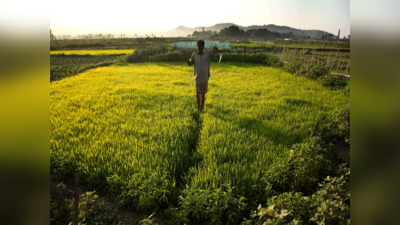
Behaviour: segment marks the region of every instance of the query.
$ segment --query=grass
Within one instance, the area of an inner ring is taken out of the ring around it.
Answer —
[[[278,159],[287,157],[293,144],[301,142],[307,138],[324,116],[332,116],[336,109],[344,107],[349,99],[340,91],[333,91],[318,82],[289,74],[280,70],[255,64],[237,63],[211,63],[211,75],[204,114],[199,117],[196,110],[193,75],[193,67],[189,67],[181,62],[174,63],[142,63],[110,66],[94,69],[50,84],[50,153],[52,174],[66,180],[71,177],[69,161],[78,163],[80,180],[97,190],[113,192],[125,204],[138,209],[154,209],[155,205],[175,204],[183,184],[195,189],[215,188],[228,183],[235,187],[234,192],[254,202],[262,191],[259,187],[262,175]],[[152,184],[150,191],[140,184]],[[106,182],[111,176],[115,182]],[[152,183],[154,176],[158,178]]]
[[[121,54],[130,54],[135,51],[132,49],[114,49],[110,50],[60,50],[50,51],[51,56],[52,55],[57,54],[74,55],[102,55]]]

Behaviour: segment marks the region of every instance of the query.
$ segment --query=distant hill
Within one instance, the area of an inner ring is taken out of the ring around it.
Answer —
[[[51,25],[50,28],[55,35],[69,35],[74,36],[91,33],[96,34],[113,34],[114,36],[118,36],[124,34],[129,37],[134,37],[136,33],[136,35],[142,35],[140,36],[155,34],[159,37],[161,36],[166,37],[185,37],[190,34],[191,36],[194,31],[202,31],[202,27],[198,27],[190,28],[192,27],[179,26],[176,28],[167,31],[158,29],[136,29],[125,27],[116,28],[107,30],[92,30],[80,27],[75,27],[65,24],[59,24],[57,25]],[[204,27],[204,30],[219,31],[230,26],[238,26],[239,28],[244,30],[265,28],[272,32],[287,33],[292,32],[298,35],[303,34],[306,36],[314,37],[318,34],[320,35],[324,34],[329,35],[330,33],[325,31],[319,30],[305,30],[293,28],[286,26],[280,26],[272,24],[266,25],[262,25],[242,26],[232,23],[221,23],[208,27]]]
[[[267,25],[263,25],[241,26],[236,24],[230,23],[223,23],[221,24],[217,24],[213,26],[208,27],[204,27],[204,30],[219,31],[226,27],[233,26],[237,26],[241,29],[246,31],[250,29],[258,29],[262,28],[274,32],[283,33],[287,33],[291,32],[298,35],[303,34],[306,36],[315,37],[319,34],[320,35],[324,34],[328,35],[332,33],[320,30],[305,30],[293,28],[286,26],[280,26],[272,24]],[[176,28],[162,33],[160,34],[166,37],[174,37],[178,36],[185,37],[189,34],[191,35],[195,31],[202,31],[202,27],[189,28],[189,27],[180,26]]]

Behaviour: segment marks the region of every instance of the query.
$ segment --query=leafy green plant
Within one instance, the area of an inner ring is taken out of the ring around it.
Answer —
[[[281,68],[285,65],[284,64],[279,57],[275,55],[271,55],[269,59],[268,65],[276,68]]]
[[[180,224],[188,222],[199,222],[213,224],[223,224],[224,222],[231,223],[237,222],[246,208],[245,198],[240,196],[235,196],[232,191],[234,189],[227,185],[223,185],[219,188],[210,190],[192,189],[188,187],[183,191],[183,196],[180,196],[179,209],[171,209],[169,213],[172,214],[172,220],[174,224]]]
[[[320,188],[311,196],[305,196],[300,192],[286,192],[272,197],[267,200],[267,207],[263,207],[260,204],[257,210],[252,211],[250,216],[251,220],[245,220],[241,225],[254,224],[272,224],[276,225],[285,224],[308,224],[312,221],[320,225],[325,224],[350,224],[350,185],[349,181],[350,177],[350,169],[343,166],[339,169],[341,174],[340,177],[336,177],[332,178],[328,176],[322,184],[319,184]]]
[[[276,225],[293,224],[300,224],[300,221],[305,221],[311,217],[312,213],[310,210],[311,202],[309,197],[304,197],[301,193],[297,192],[287,192],[271,198],[266,202],[268,207],[264,208],[260,204],[256,211],[252,211],[251,218],[258,224],[272,224]]]
[[[337,111],[334,116],[332,121],[328,126],[326,129],[326,133],[325,135],[331,138],[335,138],[339,140],[344,142],[345,144],[350,145],[350,102],[347,106],[342,109]]]
[[[319,80],[324,86],[328,86],[333,88],[334,89],[341,88],[345,87],[348,83],[348,78],[344,76],[335,74],[328,74],[320,77]]]
[[[314,194],[312,196],[312,206],[314,209],[314,216],[310,220],[315,222],[320,225],[325,224],[350,224],[350,169],[341,167],[343,174],[339,177],[334,177],[332,178],[328,176],[325,180],[324,183],[320,184],[321,188]]]
[[[329,73],[325,66],[321,65],[302,65],[299,70],[297,74],[297,75],[306,77],[312,79],[317,79],[320,77]]]
[[[327,152],[322,146],[320,138],[314,137],[307,142],[299,144],[293,146],[288,159],[279,162],[273,165],[264,175],[263,179],[268,186],[272,184],[272,190],[280,192],[290,191],[293,190],[301,192],[310,193],[316,186],[320,176],[330,170],[330,161],[326,158]],[[265,192],[269,193],[270,191]]]
[[[150,217],[144,218],[144,219],[140,221],[139,225],[153,225],[153,220],[152,218],[155,213],[154,213],[149,216]]]
[[[160,175],[156,173],[153,173],[148,176],[141,173],[137,174],[134,174],[130,180],[126,182],[122,182],[119,176],[115,175],[108,178],[108,181],[111,186],[111,190],[122,188],[123,190],[120,194],[116,193],[118,195],[116,199],[119,204],[145,212],[154,211],[158,211],[161,205],[168,202],[168,195],[170,192],[169,190],[174,186],[170,184],[170,180],[167,173]]]
[[[298,61],[292,61],[294,62],[287,63],[284,67],[285,70],[290,73],[294,75],[295,73],[296,75],[299,70],[301,65],[300,64]]]

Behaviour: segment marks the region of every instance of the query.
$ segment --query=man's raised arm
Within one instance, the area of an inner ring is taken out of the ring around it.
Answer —
[[[216,53],[220,53],[221,51],[215,46],[214,46],[211,52],[211,57],[215,56]]]
[[[183,54],[188,65],[189,66],[193,65],[195,63],[193,62],[188,60],[188,58],[186,54],[186,51],[184,50],[182,50],[182,54]]]

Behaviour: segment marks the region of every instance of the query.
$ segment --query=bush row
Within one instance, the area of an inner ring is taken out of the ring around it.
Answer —
[[[242,223],[242,225],[256,224],[273,224],[277,225],[290,224],[350,224],[350,168],[340,168],[341,175],[337,177],[332,178],[328,176],[324,181],[325,182],[319,184],[320,188],[311,196],[305,196],[300,192],[286,192],[268,199],[265,207],[259,206],[257,210],[253,210],[249,220],[245,219]]]
[[[267,53],[247,54],[229,53],[223,53],[223,61],[230,61],[251,63],[255,63],[260,64],[277,67],[282,67],[283,64],[276,55],[271,54]],[[157,62],[178,61],[183,61],[184,57],[180,51],[172,51],[167,53],[153,54],[148,51],[137,51],[132,54],[126,56],[125,60],[129,63],[146,62]],[[216,56],[211,59],[212,62],[218,62],[220,58]],[[187,56],[190,57],[190,52]]]
[[[328,69],[323,65],[302,65],[297,61],[293,61],[283,66],[283,69],[292,74],[297,76],[301,76],[315,80],[322,83],[325,86],[331,87],[333,89],[340,89],[345,87],[348,86],[349,80],[350,79],[346,77],[341,75],[334,74],[330,74]]]

